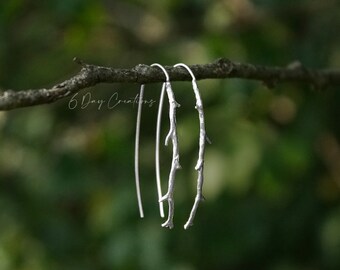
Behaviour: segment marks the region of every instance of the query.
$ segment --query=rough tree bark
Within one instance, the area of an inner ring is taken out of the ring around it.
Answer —
[[[42,89],[14,91],[10,90],[0,91],[0,110],[10,110],[25,107],[50,103],[72,95],[83,89],[93,86],[100,83],[137,83],[142,84],[160,82],[164,81],[164,74],[158,68],[140,64],[131,69],[119,69],[86,64],[76,58],[73,60],[82,67],[79,73],[71,78],[48,89],[44,88]],[[272,67],[248,64],[233,62],[225,58],[220,58],[213,62],[206,64],[189,66],[195,75],[197,80],[223,78],[238,78],[256,80],[261,81],[269,87],[281,82],[301,82],[309,84],[318,89],[323,89],[329,86],[340,84],[340,70],[321,69],[312,69],[306,68],[298,62],[294,62],[286,67]],[[171,81],[192,81],[191,77],[186,71],[179,67],[164,66],[170,77]]]

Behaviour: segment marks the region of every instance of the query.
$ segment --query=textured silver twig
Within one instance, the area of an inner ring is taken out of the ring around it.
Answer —
[[[136,186],[137,198],[140,215],[141,218],[145,217],[144,216],[140,189],[139,172],[139,148],[140,128],[142,106],[144,91],[144,84],[142,84],[140,88],[139,99],[137,114],[136,126],[135,147],[135,182]]]
[[[195,108],[197,109],[199,118],[199,128],[200,132],[199,137],[199,148],[198,159],[195,168],[198,172],[197,185],[197,191],[194,204],[193,206],[188,220],[184,226],[184,229],[188,229],[189,227],[193,225],[193,221],[198,207],[199,203],[205,199],[202,194],[202,190],[204,179],[203,170],[204,172],[204,165],[205,143],[207,138],[206,133],[203,107],[203,103],[200,94],[199,89],[197,85],[195,76],[188,66],[182,63],[177,64],[173,66],[175,67],[180,66],[184,68],[189,72],[192,77],[192,84],[196,100],[196,104]]]
[[[160,201],[164,201],[167,200],[169,208],[168,219],[162,225],[162,227],[167,227],[171,229],[173,228],[174,203],[173,197],[174,191],[174,186],[176,171],[181,168],[179,161],[179,155],[178,140],[176,126],[176,107],[180,106],[175,100],[174,94],[172,90],[170,82],[165,82],[165,89],[166,89],[169,101],[169,109],[170,129],[168,134],[165,140],[165,145],[168,145],[169,138],[171,138],[173,147],[173,152],[171,168],[169,176],[168,185],[168,190],[166,194],[162,197]]]
[[[169,77],[165,69],[161,65],[157,64],[153,64],[152,66],[156,66],[162,69],[166,77],[166,81],[163,85],[162,92],[164,87],[167,93],[169,104],[169,112],[170,128],[169,132],[166,137],[165,141],[165,145],[168,145],[170,138],[172,139],[173,151],[172,162],[170,171],[169,175],[168,186],[168,191],[164,196],[160,198],[160,202],[167,200],[169,209],[168,216],[167,220],[162,224],[162,227],[167,227],[171,229],[173,228],[174,204],[173,196],[174,192],[174,186],[176,171],[181,168],[179,162],[179,154],[177,133],[176,124],[176,107],[180,106],[176,101],[170,82]],[[161,116],[163,99],[162,98],[162,93],[161,94],[160,107],[158,112],[157,127],[157,134],[159,134],[155,137],[159,139],[160,125],[160,120]],[[157,148],[157,139],[156,141],[156,158],[159,157],[159,148]],[[156,169],[160,167],[156,160]],[[158,143],[159,146],[159,140]]]

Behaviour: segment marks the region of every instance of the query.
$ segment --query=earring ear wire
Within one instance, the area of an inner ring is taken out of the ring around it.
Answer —
[[[135,147],[135,179],[137,198],[140,215],[141,219],[142,218],[144,217],[144,213],[142,203],[141,193],[140,189],[139,172],[139,148],[140,128],[141,118],[142,106],[144,91],[144,84],[142,84],[140,88],[139,99],[137,114],[136,126]]]
[[[168,201],[169,211],[167,220],[162,224],[162,227],[167,227],[171,229],[173,228],[174,204],[173,196],[174,190],[174,185],[176,170],[180,169],[179,158],[178,140],[177,136],[176,123],[176,107],[179,107],[179,104],[175,101],[175,97],[171,87],[169,76],[166,70],[159,64],[155,63],[150,66],[156,66],[164,72],[166,79],[165,83],[163,83],[157,119],[156,138],[156,174],[157,180],[158,190],[160,190],[160,183],[159,160],[159,148],[160,132],[161,118],[163,102],[164,91],[166,91],[168,96],[169,104],[169,111],[170,129],[168,134],[165,140],[165,145],[167,145],[170,138],[172,139],[173,151],[172,162],[170,171],[169,176],[168,185],[168,189],[167,193],[163,196],[161,196],[161,192],[162,191],[158,192],[159,198],[159,202],[161,203],[166,200]]]
[[[161,119],[165,90],[165,83],[163,83],[159,101],[158,113],[157,114],[156,135],[155,157],[156,178],[157,189],[159,206],[160,214],[161,217],[164,218],[164,208],[163,201],[161,201],[162,195],[161,185],[160,166],[160,160],[159,156],[160,150],[159,152],[160,146],[160,137]]]
[[[200,132],[199,139],[199,148],[198,159],[195,168],[198,172],[197,185],[197,191],[194,203],[188,219],[184,226],[184,229],[188,229],[189,227],[193,225],[193,221],[198,207],[199,203],[204,200],[202,193],[204,178],[203,172],[204,170],[204,162],[205,146],[205,142],[207,139],[205,127],[204,113],[203,108],[203,103],[200,94],[199,89],[196,82],[196,79],[191,69],[186,65],[182,63],[179,63],[173,66],[176,67],[183,67],[188,71],[192,78],[192,85],[196,100],[196,105],[195,107],[198,112],[199,120],[199,128]]]

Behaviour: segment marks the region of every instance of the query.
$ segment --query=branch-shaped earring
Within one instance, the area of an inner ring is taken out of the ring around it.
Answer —
[[[204,178],[203,174],[204,166],[205,140],[208,140],[206,135],[205,126],[204,113],[203,108],[203,104],[194,74],[188,66],[182,63],[177,64],[173,66],[176,67],[180,66],[184,68],[189,72],[192,77],[192,84],[196,100],[196,104],[195,109],[197,109],[199,118],[199,128],[200,132],[199,139],[199,148],[198,159],[195,168],[198,172],[197,185],[197,191],[194,204],[193,206],[188,220],[184,226],[184,229],[188,229],[189,227],[193,225],[193,221],[198,207],[199,203],[205,199],[202,194],[202,190]]]
[[[159,160],[159,144],[160,130],[161,118],[163,99],[164,94],[162,94],[166,89],[169,102],[169,112],[170,128],[169,132],[166,137],[165,142],[166,147],[171,137],[173,148],[173,152],[171,168],[170,170],[168,184],[168,191],[164,196],[160,198],[159,202],[168,201],[169,211],[167,220],[162,224],[162,227],[167,227],[171,229],[173,228],[174,204],[173,196],[174,190],[174,183],[175,179],[176,171],[181,168],[179,162],[179,154],[177,133],[176,126],[176,107],[180,106],[175,100],[174,94],[172,90],[168,74],[164,68],[160,64],[155,63],[150,66],[158,66],[164,73],[166,77],[166,81],[163,84],[159,107],[157,119],[156,138],[156,168],[157,182],[160,186]]]
[[[140,127],[142,107],[142,106],[144,91],[144,84],[142,84],[140,88],[139,99],[137,115],[136,126],[135,147],[135,179],[137,198],[140,215],[141,218],[145,217],[144,216],[140,189],[139,172],[139,147]]]

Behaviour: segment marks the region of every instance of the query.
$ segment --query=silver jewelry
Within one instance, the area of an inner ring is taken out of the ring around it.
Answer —
[[[157,119],[156,138],[156,171],[157,183],[160,187],[159,159],[159,145],[160,131],[161,117],[163,101],[163,96],[162,98],[163,90],[167,92],[169,103],[169,112],[170,128],[169,132],[166,137],[165,142],[166,147],[171,137],[173,148],[172,162],[169,175],[168,186],[168,190],[165,195],[160,197],[159,201],[160,203],[166,200],[168,201],[169,211],[167,220],[162,224],[162,227],[167,227],[171,229],[173,228],[174,202],[173,198],[174,190],[174,185],[176,170],[180,169],[179,158],[178,140],[176,126],[176,107],[181,106],[176,102],[174,94],[172,90],[170,82],[169,77],[165,69],[159,64],[155,63],[150,66],[158,66],[164,73],[166,77],[166,80],[163,84],[160,101]],[[157,194],[161,195],[161,192]]]
[[[202,190],[204,179],[203,170],[204,172],[204,165],[205,143],[206,139],[207,141],[205,126],[204,114],[203,107],[203,103],[200,94],[199,89],[196,82],[196,78],[190,68],[186,65],[182,63],[179,63],[173,66],[178,67],[180,66],[184,68],[189,72],[192,77],[192,85],[196,100],[196,104],[195,109],[197,109],[199,118],[199,128],[200,132],[199,139],[199,148],[198,159],[195,168],[198,172],[197,185],[197,191],[194,203],[188,220],[184,226],[184,229],[188,229],[189,227],[193,225],[193,221],[198,207],[199,203],[205,199],[202,194]]]

